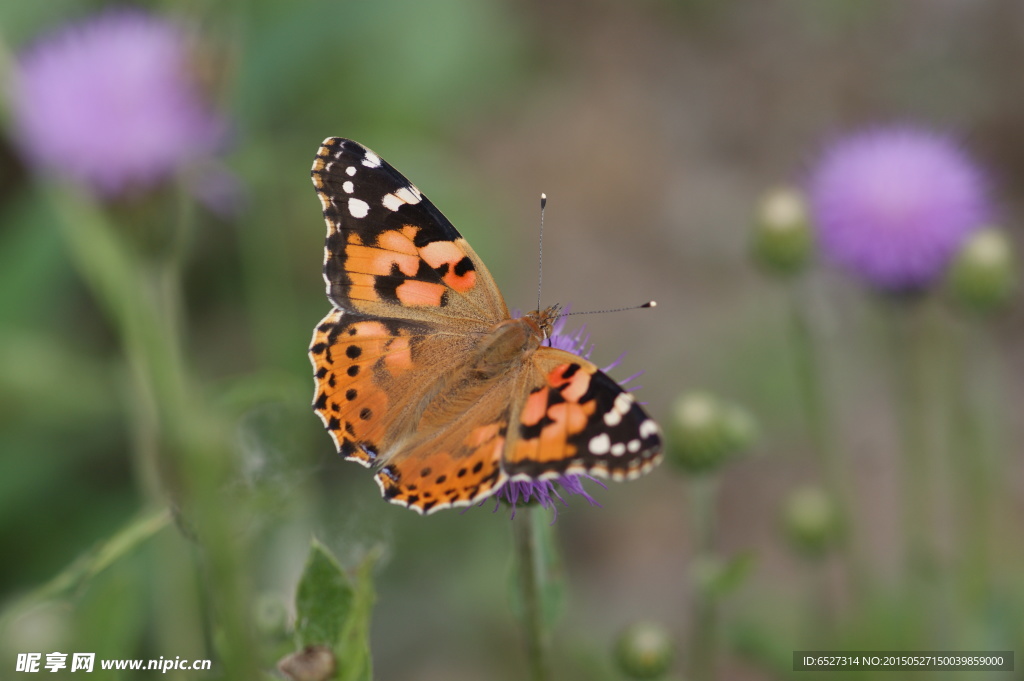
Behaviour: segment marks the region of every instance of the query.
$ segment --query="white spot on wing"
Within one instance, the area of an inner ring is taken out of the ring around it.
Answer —
[[[362,160],[362,164],[367,167],[374,168],[379,167],[381,164],[380,158],[375,154],[367,149],[364,159]]]
[[[354,186],[352,181],[347,181],[343,183],[343,190],[347,193],[352,193],[354,189]]]
[[[392,211],[396,211],[404,204],[415,205],[421,201],[422,196],[415,188],[410,186],[401,188],[390,194],[384,196],[382,202],[385,207]]]
[[[644,438],[657,434],[659,431],[657,424],[651,419],[647,419],[639,426],[639,435]]]
[[[423,198],[418,189],[412,186],[408,187],[404,187],[396,191],[395,195],[404,202],[408,204],[417,204]]]
[[[623,392],[616,397],[611,410],[605,414],[603,418],[606,425],[611,426],[616,426],[622,421],[622,417],[627,414],[633,402],[633,400],[630,394]]]
[[[611,444],[610,439],[607,433],[604,433],[591,439],[589,443],[589,450],[591,454],[600,455],[606,454],[610,450]]]
[[[356,198],[350,198],[348,201],[348,208],[351,215],[356,218],[363,218],[368,214],[369,206],[366,202]]]
[[[348,176],[354,176],[356,173],[356,168],[353,166],[348,166],[345,171]]]
[[[615,456],[619,456],[623,455],[626,451],[626,445],[622,443],[617,443],[611,447],[611,454]]]
[[[628,443],[627,448],[629,452],[634,453],[640,450],[641,446],[641,441],[638,439],[633,439]]]

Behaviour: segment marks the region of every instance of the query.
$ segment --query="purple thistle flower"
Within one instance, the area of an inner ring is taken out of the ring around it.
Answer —
[[[562,493],[582,496],[591,506],[601,506],[583,487],[583,479],[592,480],[602,487],[606,487],[604,483],[589,475],[566,475],[548,479],[514,480],[508,482],[500,488],[495,496],[496,501],[495,512],[503,501],[512,507],[512,515],[514,519],[517,506],[536,503],[545,509],[550,509],[554,511],[553,523],[557,517],[557,502],[569,506]],[[548,344],[552,347],[564,350],[589,359],[593,349],[585,325],[571,333],[565,332],[566,317],[562,316],[554,323]],[[603,370],[608,371],[621,362],[621,356]],[[522,316],[520,310],[512,310],[512,317]],[[636,374],[623,383],[627,383],[641,374]],[[569,305],[564,308],[568,311]]]
[[[585,489],[582,483],[583,478],[594,481],[603,488],[606,487],[603,482],[589,475],[567,475],[551,479],[537,480],[514,480],[505,484],[497,493],[498,504],[495,511],[500,507],[500,502],[504,501],[512,507],[511,518],[515,517],[517,505],[527,505],[533,502],[538,503],[543,509],[552,509],[554,513],[553,523],[557,517],[557,501],[568,507],[568,503],[560,493],[559,488],[568,494],[582,496],[591,506],[601,506]]]
[[[574,353],[589,360],[593,349],[585,324],[570,334],[564,331],[567,321],[567,315],[572,306],[566,305],[563,309],[562,315],[554,322],[548,344],[552,347]],[[513,316],[520,316],[517,311],[513,311]]]
[[[137,11],[112,11],[47,35],[21,55],[15,68],[10,91],[17,144],[33,167],[72,179],[109,198],[133,187],[151,186],[188,163],[211,155],[224,138],[224,124],[203,102],[188,69],[185,39],[179,28],[163,20]]]
[[[950,138],[926,130],[902,125],[859,133],[842,139],[826,151],[811,175],[809,190],[811,210],[825,256],[878,288],[898,291],[922,288],[939,278],[970,232],[982,226],[990,214],[982,173]]]

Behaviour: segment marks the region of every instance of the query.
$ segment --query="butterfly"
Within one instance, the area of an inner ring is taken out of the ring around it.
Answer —
[[[376,469],[375,479],[385,499],[423,514],[479,503],[510,481],[552,479],[560,476],[586,474],[619,480],[636,478],[660,462],[662,445],[659,427],[629,393],[587,359],[545,344],[561,311],[558,305],[512,318],[497,285],[480,258],[450,222],[413,184],[376,154],[353,140],[333,137],[323,141],[310,172],[328,226],[322,271],[332,309],[315,328],[309,354],[315,373],[314,408],[344,458]]]

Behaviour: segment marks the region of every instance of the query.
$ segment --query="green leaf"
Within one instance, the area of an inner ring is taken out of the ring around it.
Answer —
[[[369,628],[375,596],[372,583],[372,569],[379,553],[371,552],[356,569],[351,577],[343,570],[328,549],[319,540],[314,539],[296,594],[296,644],[301,649],[308,646],[323,645],[330,647],[336,656],[337,670],[334,678],[344,681],[372,681],[372,663],[369,644]]]
[[[355,593],[352,583],[325,546],[315,538],[312,543],[306,565],[298,586],[296,598],[297,617],[296,628],[297,643],[301,647],[316,645],[326,645],[334,647],[339,641],[346,622],[352,610]]]

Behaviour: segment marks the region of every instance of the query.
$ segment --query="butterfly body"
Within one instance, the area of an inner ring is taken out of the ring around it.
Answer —
[[[316,381],[314,407],[342,455],[378,471],[375,477],[385,499],[423,513],[476,503],[498,491],[509,480],[540,479],[585,473],[621,479],[639,476],[660,460],[661,441],[658,427],[624,390],[586,359],[546,345],[560,312],[558,305],[513,319],[494,281],[481,260],[446,218],[403,176],[374,153],[349,139],[327,138],[318,153],[311,173],[328,227],[324,261],[324,280],[333,309],[316,327],[310,350]]]

